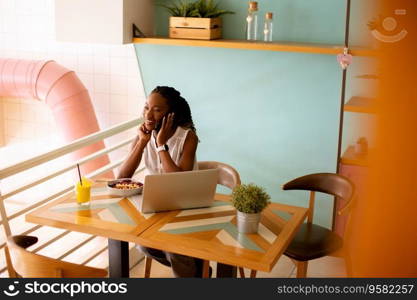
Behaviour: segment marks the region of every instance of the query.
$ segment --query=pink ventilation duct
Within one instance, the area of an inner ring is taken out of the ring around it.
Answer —
[[[4,59],[0,58],[0,96],[7,96],[25,98],[32,98],[44,101],[51,109],[57,125],[62,133],[66,142],[70,142],[100,130],[92,104],[87,90],[74,72],[67,69],[53,61],[42,61],[11,59]],[[84,174],[89,173],[109,163],[108,155],[100,157],[81,166]],[[101,141],[96,143],[75,151],[73,154],[74,159],[79,159],[104,148],[104,143]],[[113,176],[113,174],[106,174],[106,176]]]

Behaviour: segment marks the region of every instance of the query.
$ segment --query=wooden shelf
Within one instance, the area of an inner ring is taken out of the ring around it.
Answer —
[[[349,146],[341,158],[341,163],[347,165],[366,166],[368,166],[368,155],[359,155],[355,153],[354,146]]]
[[[375,113],[375,106],[374,108],[375,103],[375,99],[360,97],[356,97],[356,96],[349,99],[349,100],[344,106],[344,111],[354,112],[365,113]]]
[[[265,42],[257,41],[235,40],[226,40],[222,39],[216,40],[202,40],[178,39],[159,37],[155,37],[151,38],[134,38],[132,43],[139,44],[146,44],[167,45],[184,46],[209,47],[256,50],[292,52],[336,55],[342,53],[343,53],[343,45],[320,44],[308,43],[282,42]]]

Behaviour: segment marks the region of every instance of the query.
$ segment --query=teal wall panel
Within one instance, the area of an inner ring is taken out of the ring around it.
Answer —
[[[344,40],[345,8],[346,4],[346,0],[258,0],[259,14],[258,18],[259,26],[262,27],[265,13],[269,11],[274,13],[274,25],[273,36],[274,40],[343,44]],[[223,38],[244,39],[248,1],[238,0],[217,0],[220,8],[230,10],[236,14],[223,16]],[[167,35],[169,14],[166,9],[160,6],[156,6],[156,31],[158,35]],[[168,4],[172,2],[171,0],[160,0],[155,3],[164,4]]]
[[[341,72],[334,56],[310,54],[195,47],[144,45],[136,44],[136,50],[147,95],[157,85],[168,85],[177,88],[190,104],[200,140],[197,156],[199,160],[215,160],[229,163],[238,169],[244,183],[253,182],[265,187],[275,201],[292,204],[307,205],[308,194],[304,192],[282,192],[280,185],[294,177],[313,172],[334,172],[336,168]],[[275,35],[284,37],[288,40],[339,43],[343,40],[344,1],[312,0],[275,1],[259,1],[261,9],[280,12],[282,22],[297,19],[297,25],[291,26],[293,30],[277,30]],[[315,221],[330,227],[333,208],[332,198],[319,196],[316,205]],[[247,7],[244,1],[231,0],[221,2],[221,8],[233,9],[239,3],[242,15]],[[225,37],[239,38],[241,33],[237,26],[225,29]],[[164,26],[164,16],[159,13],[158,26]],[[234,24],[233,15],[225,18],[225,23]]]

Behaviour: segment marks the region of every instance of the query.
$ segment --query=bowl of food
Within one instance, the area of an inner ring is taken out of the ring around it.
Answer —
[[[143,188],[143,184],[141,182],[133,180],[130,178],[122,178],[120,179],[112,180],[107,183],[107,188],[108,190],[111,195],[124,196],[126,197],[141,193]]]

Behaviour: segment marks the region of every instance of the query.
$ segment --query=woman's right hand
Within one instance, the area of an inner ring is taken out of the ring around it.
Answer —
[[[145,126],[145,124],[143,124],[139,127],[138,132],[139,140],[138,142],[142,144],[144,146],[148,143],[151,137],[152,131],[148,131]]]

